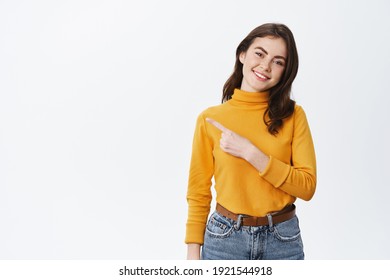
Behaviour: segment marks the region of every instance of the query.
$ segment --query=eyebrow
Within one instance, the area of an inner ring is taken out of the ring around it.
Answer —
[[[256,47],[255,48],[255,49],[259,49],[263,51],[264,53],[268,55],[268,53],[265,49],[260,46]],[[286,58],[282,56],[278,55],[273,58],[275,58],[284,59],[286,62]]]

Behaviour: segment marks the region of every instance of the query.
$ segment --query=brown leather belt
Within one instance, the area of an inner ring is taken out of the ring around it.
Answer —
[[[272,219],[272,223],[275,224],[286,221],[294,217],[296,208],[294,204],[288,206],[282,210],[278,212],[272,213],[269,215]],[[246,226],[264,226],[269,225],[269,220],[268,216],[260,217],[244,215],[241,215],[242,219],[241,221],[241,225]],[[222,215],[233,220],[238,221],[240,214],[236,214],[228,210],[221,205],[217,203],[216,210]]]

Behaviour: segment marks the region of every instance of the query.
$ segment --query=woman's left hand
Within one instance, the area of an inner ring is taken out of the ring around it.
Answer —
[[[270,158],[261,151],[250,141],[246,138],[225,127],[218,122],[210,118],[206,118],[206,121],[213,125],[217,128],[222,132],[220,142],[220,146],[223,151],[236,157],[242,158],[250,163],[260,172],[264,170]]]

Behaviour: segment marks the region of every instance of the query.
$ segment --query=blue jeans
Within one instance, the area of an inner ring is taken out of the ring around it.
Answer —
[[[296,216],[289,220],[274,225],[260,226],[241,226],[239,221],[235,221],[223,216],[216,211],[210,216],[206,229],[204,243],[202,249],[201,258],[205,260],[227,260],[231,259],[242,260],[304,260],[303,244],[301,237],[298,219]]]

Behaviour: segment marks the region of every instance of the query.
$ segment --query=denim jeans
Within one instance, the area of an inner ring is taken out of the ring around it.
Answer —
[[[202,249],[201,258],[205,260],[227,260],[231,259],[242,260],[304,260],[303,244],[301,237],[298,218],[296,216],[289,220],[277,224],[264,226],[241,226],[239,221],[235,221],[223,216],[216,211],[209,218],[206,228],[204,242]]]

